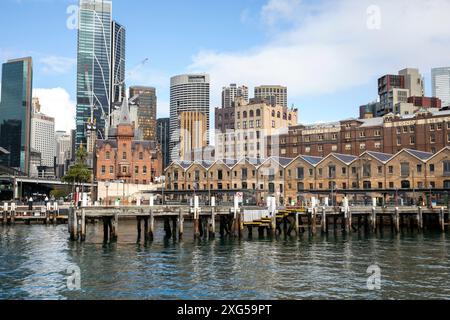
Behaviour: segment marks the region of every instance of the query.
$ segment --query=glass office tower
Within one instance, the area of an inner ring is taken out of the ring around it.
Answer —
[[[111,77],[111,90],[112,104],[115,106],[121,106],[121,102],[125,95],[125,82],[124,84],[125,76],[125,53],[126,31],[124,27],[113,20],[111,29],[113,33],[111,47],[111,64],[112,68]]]
[[[29,173],[30,151],[30,136],[32,109],[32,57],[11,60],[3,64],[2,69],[2,83],[0,110],[0,147],[7,151],[7,155],[3,155],[0,159],[1,164],[21,171],[27,174]]]
[[[86,125],[91,115],[91,105],[94,106],[94,116],[97,126],[99,138],[105,138],[105,130],[109,125],[108,121],[111,103],[111,52],[112,2],[103,0],[80,0],[78,37],[77,66],[77,97],[76,134],[77,149],[81,143],[86,144]]]

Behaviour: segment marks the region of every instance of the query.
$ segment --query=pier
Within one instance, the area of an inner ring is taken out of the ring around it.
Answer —
[[[46,205],[34,205],[30,211],[29,206],[18,206],[14,203],[4,203],[3,207],[0,208],[0,220],[2,225],[13,225],[17,223],[21,223],[29,225],[37,223],[46,224],[58,224],[67,223],[69,207],[59,207],[57,203],[49,203]]]
[[[182,239],[186,222],[193,223],[194,238],[212,239],[218,235],[242,238],[246,228],[250,239],[254,235],[253,230],[257,230],[259,238],[286,236],[284,237],[300,236],[306,233],[312,236],[334,232],[341,232],[347,234],[358,232],[374,233],[383,232],[383,228],[389,228],[396,233],[407,231],[439,230],[444,233],[448,228],[450,212],[449,208],[425,208],[416,206],[394,207],[358,206],[329,207],[316,205],[308,208],[285,208],[275,209],[274,204],[269,204],[268,208],[239,206],[235,202],[235,206],[207,206],[200,208],[197,204],[192,207],[185,205],[173,205],[98,207],[69,208],[68,228],[71,241],[86,241],[87,220],[103,222],[104,242],[116,242],[118,238],[119,222],[123,219],[135,219],[137,241],[154,241],[156,220],[163,222],[166,239]]]

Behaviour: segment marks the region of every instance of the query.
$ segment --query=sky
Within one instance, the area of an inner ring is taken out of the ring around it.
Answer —
[[[126,64],[127,72],[126,85],[146,85],[156,87],[158,98],[158,117],[169,117],[169,92],[170,76],[193,72],[209,73],[211,77],[211,111],[221,104],[221,88],[231,83],[248,85],[252,96],[254,86],[265,84],[284,85],[288,87],[288,102],[299,109],[299,122],[314,123],[357,117],[359,106],[377,99],[377,79],[384,74],[394,74],[406,67],[418,67],[425,78],[427,96],[431,96],[431,67],[450,66],[450,0],[235,0],[223,1],[201,0],[113,0],[113,18],[127,28]],[[76,55],[77,31],[74,25],[76,0],[0,0],[0,62],[23,56],[32,56],[34,61],[34,95],[40,98],[43,112],[56,117],[56,130],[69,130],[75,127],[76,73]],[[140,63],[148,58],[146,65]]]

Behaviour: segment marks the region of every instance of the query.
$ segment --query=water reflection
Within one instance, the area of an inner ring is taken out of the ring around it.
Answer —
[[[449,235],[438,233],[419,234],[412,232],[396,235],[386,231],[382,234],[366,236],[363,231],[348,235],[332,232],[327,236],[310,237],[306,232],[300,238],[258,239],[235,239],[193,240],[192,230],[187,223],[183,241],[164,240],[163,225],[157,225],[154,243],[136,243],[136,223],[124,223],[119,227],[119,243],[103,245],[102,229],[100,225],[89,225],[86,244],[68,242],[67,226],[30,226],[0,227],[0,299],[381,299],[450,298],[450,288]],[[379,264],[382,274],[382,289],[378,291],[369,291],[366,286],[368,265]],[[67,279],[66,268],[72,264],[81,267],[81,291],[69,291],[66,285]]]

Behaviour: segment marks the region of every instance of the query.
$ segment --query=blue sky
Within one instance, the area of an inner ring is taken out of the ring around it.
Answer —
[[[425,77],[427,94],[431,95],[429,69],[434,66],[450,65],[450,22],[445,13],[450,11],[450,3],[446,0],[398,0],[394,2],[383,0],[374,1],[354,0],[314,1],[290,0],[241,0],[223,1],[201,0],[173,0],[159,1],[137,0],[113,0],[113,18],[127,28],[127,57],[128,85],[152,85],[158,89],[158,116],[169,116],[169,78],[177,74],[196,71],[210,73],[212,84],[211,100],[212,107],[220,105],[220,87],[233,82],[253,86],[261,84],[279,84],[289,86],[289,103],[298,106],[302,123],[330,121],[357,116],[359,105],[376,99],[376,78],[387,73],[395,73],[405,67],[418,67]],[[31,55],[34,59],[34,86],[46,112],[57,118],[57,128],[71,127],[75,96],[77,32],[66,27],[70,15],[66,10],[78,1],[66,0],[1,0],[0,5],[0,60]],[[143,67],[138,64],[148,57],[150,62]]]

